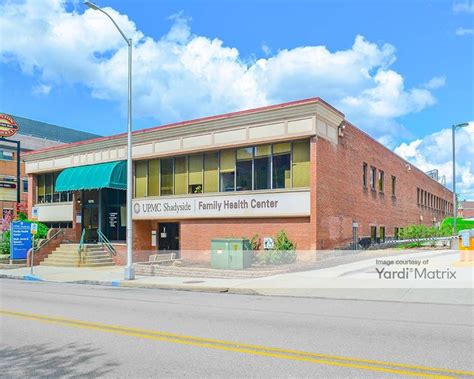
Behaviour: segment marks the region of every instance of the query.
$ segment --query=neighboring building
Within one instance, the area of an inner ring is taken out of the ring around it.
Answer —
[[[459,205],[458,216],[463,218],[470,219],[474,219],[474,201],[470,201],[466,200],[465,201],[461,201]]]
[[[209,260],[210,239],[224,237],[273,236],[283,229],[296,244],[301,258],[312,259],[315,250],[347,246],[356,238],[366,237],[378,240],[396,236],[400,228],[410,224],[435,224],[452,213],[452,192],[345,120],[343,114],[319,98],[304,100],[167,125],[134,132],[132,152],[134,163],[133,240],[135,260],[147,260],[148,254],[166,250],[177,250],[186,260]],[[31,152],[25,156],[30,188],[29,204],[38,206],[39,219],[46,222],[69,222],[78,241],[84,230],[85,241],[97,241],[99,230],[115,243],[119,251],[117,262],[122,263],[125,255],[119,241],[125,241],[126,135],[123,134]]]
[[[28,119],[23,117],[0,114],[0,117],[11,117],[19,127],[17,133],[6,139],[14,141],[20,141],[20,161],[24,152],[40,149],[57,146],[61,144],[80,141],[87,139],[100,137],[96,135]],[[16,213],[17,197],[17,156],[16,145],[7,141],[0,139],[0,216],[4,216],[8,212]],[[24,162],[20,162],[20,196],[21,202],[27,204],[28,181],[25,172]]]

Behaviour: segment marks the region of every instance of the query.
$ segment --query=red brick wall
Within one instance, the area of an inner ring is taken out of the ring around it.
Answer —
[[[452,201],[452,193],[412,165],[410,171],[407,167],[408,163],[361,131],[348,123],[337,145],[321,138],[317,142],[317,241],[319,249],[327,249],[346,244],[352,240],[352,221],[359,223],[358,237],[370,236],[370,225],[376,225],[378,234],[380,226],[385,226],[386,236],[393,236],[394,228],[422,222],[427,225],[432,225],[434,220],[439,221],[445,216],[440,212],[417,205],[417,186],[450,202]],[[384,193],[370,190],[370,165],[384,171],[385,180]],[[364,161],[368,164],[368,188],[364,190],[362,179],[362,166]],[[396,176],[396,197],[391,196],[391,175]]]
[[[254,234],[259,234],[260,238],[268,236],[274,236],[282,229],[286,232],[288,236],[297,246],[297,250],[309,250],[311,247],[311,226],[309,217],[302,218],[242,219],[217,219],[195,220],[182,220],[180,223],[180,239],[181,257],[186,260],[204,260],[209,261],[210,257],[209,254],[211,239],[215,238],[238,237],[246,237],[250,239]]]

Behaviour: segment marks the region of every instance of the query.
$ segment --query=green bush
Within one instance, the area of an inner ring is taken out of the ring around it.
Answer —
[[[274,265],[289,264],[295,262],[297,257],[296,250],[296,245],[291,241],[282,229],[277,235],[274,240],[274,249],[270,250],[266,250],[262,252],[258,255],[258,260],[262,263],[269,265]]]
[[[0,254],[10,254],[10,231],[7,231],[2,234],[0,242]]]

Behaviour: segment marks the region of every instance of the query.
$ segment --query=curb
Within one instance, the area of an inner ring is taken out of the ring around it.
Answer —
[[[82,280],[63,282],[49,280],[45,280],[37,276],[25,275],[20,276],[16,275],[0,274],[0,278],[28,281],[51,283],[94,285],[112,287],[153,289],[195,292],[216,293],[242,295],[256,295],[268,297],[286,297],[312,299],[342,300],[349,301],[363,301],[386,302],[406,303],[447,305],[464,306],[472,306],[472,303],[468,303],[462,302],[458,303],[454,302],[420,301],[397,299],[377,299],[365,297],[343,297],[333,294],[330,296],[319,295],[319,296],[306,296],[291,294],[268,293],[263,289],[238,288],[226,287],[196,286],[164,284],[142,283],[123,281],[116,281]]]

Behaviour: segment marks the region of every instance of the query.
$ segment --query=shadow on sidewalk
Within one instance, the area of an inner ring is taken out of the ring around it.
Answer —
[[[90,344],[71,343],[66,345],[56,347],[52,347],[46,344],[37,344],[14,348],[6,346],[0,347],[0,372],[2,377],[39,377],[43,378],[47,377],[51,378],[64,377],[100,377],[111,373],[114,368],[118,366],[118,362],[104,359],[104,353]]]

